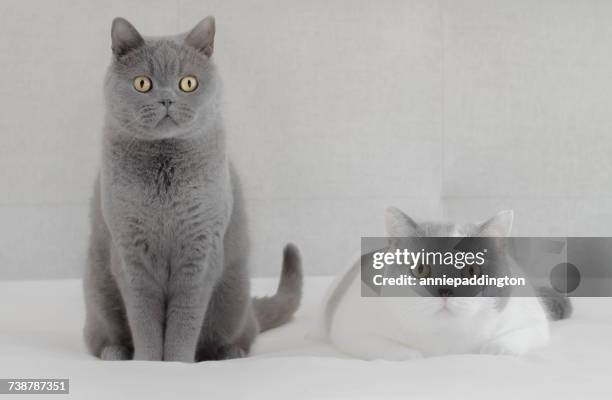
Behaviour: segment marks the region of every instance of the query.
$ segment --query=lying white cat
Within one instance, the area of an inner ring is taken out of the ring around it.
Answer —
[[[359,259],[332,287],[324,306],[323,327],[326,337],[340,350],[350,355],[367,360],[377,359],[402,360],[446,354],[477,353],[522,355],[534,348],[545,345],[549,339],[549,319],[560,319],[570,314],[570,304],[568,298],[549,292],[540,292],[550,297],[544,299],[536,297],[534,288],[527,288],[532,297],[420,297],[361,297],[360,264]],[[513,215],[512,211],[504,211],[482,224],[417,223],[398,209],[390,208],[386,211],[386,227],[390,237],[499,237],[508,236],[511,230]],[[549,316],[548,307],[555,310],[557,314]]]

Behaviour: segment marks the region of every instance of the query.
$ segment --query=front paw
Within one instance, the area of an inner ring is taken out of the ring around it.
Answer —
[[[132,355],[133,351],[127,347],[122,345],[108,345],[103,348],[101,352],[100,357],[102,360],[115,361],[128,360],[132,359]]]
[[[248,354],[239,346],[234,344],[232,345],[228,345],[223,347],[219,353],[219,360],[224,360],[241,358],[245,358]]]
[[[487,343],[480,347],[479,352],[481,354],[497,355],[518,356],[522,355],[525,352],[522,346],[500,340],[494,340]]]
[[[164,361],[175,362],[189,363],[193,363],[195,362],[195,358],[193,354],[181,353],[174,353],[166,352],[163,359]]]
[[[208,346],[200,348],[196,356],[196,362],[209,361],[217,361],[241,358],[245,357],[249,354],[241,347],[235,344],[230,345],[216,346],[214,347]]]
[[[161,348],[151,347],[147,348],[143,348],[135,347],[133,359],[137,361],[163,361],[163,351]]]

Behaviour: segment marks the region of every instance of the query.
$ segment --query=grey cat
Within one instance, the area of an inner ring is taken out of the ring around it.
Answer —
[[[269,298],[252,299],[246,263],[249,244],[242,196],[237,175],[228,161],[219,103],[220,82],[212,59],[215,30],[214,18],[207,17],[188,33],[171,37],[144,39],[128,21],[116,17],[111,28],[113,58],[105,79],[106,119],[103,134],[103,160],[92,203],[89,258],[84,279],[86,306],[85,340],[91,354],[107,360],[131,359],[191,362],[232,358],[246,356],[257,333],[286,323],[299,306],[303,279],[299,254],[295,245],[285,247],[280,284],[276,294]]]

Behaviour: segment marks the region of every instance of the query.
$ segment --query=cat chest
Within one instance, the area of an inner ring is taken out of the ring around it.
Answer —
[[[207,184],[195,179],[189,184],[182,184],[174,186],[176,181],[164,175],[172,171],[160,171],[155,178],[148,182],[137,181],[130,185],[109,187],[103,207],[111,229],[121,241],[123,248],[141,248],[147,252],[154,250],[160,254],[166,255],[174,251],[174,247],[188,247],[195,243],[200,243],[223,229],[228,218],[226,189],[218,185]]]
[[[180,176],[176,176],[177,172],[180,168],[172,157],[165,157],[161,156],[153,161],[148,174],[148,185],[151,186],[152,191],[158,196],[162,196],[164,194],[169,194],[177,185],[177,183],[181,181]]]
[[[408,346],[420,349],[425,355],[436,355],[469,353],[478,349],[483,343],[487,341],[490,335],[490,330],[483,321],[470,320],[464,319],[438,317],[428,318],[413,318],[410,325],[405,325],[398,331],[400,340]]]
[[[176,207],[128,207],[123,210],[115,210],[115,222],[110,228],[116,243],[120,248],[129,253],[137,256],[153,267],[180,264],[182,260],[197,258],[200,254],[205,254],[207,243],[222,235],[226,224],[223,210],[219,208],[212,208],[201,203],[187,202]]]
[[[494,336],[498,318],[494,315],[484,314],[469,316],[461,316],[442,310],[437,311],[436,298],[426,299],[417,297],[395,298],[373,298],[361,297],[359,291],[359,285],[355,284],[351,288],[339,306],[332,327],[332,337],[336,328],[338,332],[350,331],[352,326],[365,331],[372,332],[384,338],[390,338],[393,342],[402,344],[408,348],[415,349],[428,356],[436,355],[470,353],[475,351]]]
[[[131,168],[115,168],[113,175],[114,181],[122,184],[124,190],[141,193],[144,200],[150,203],[167,203],[199,193],[204,194],[206,189],[208,172],[200,165],[183,160],[179,160],[174,157],[162,154],[142,160]]]

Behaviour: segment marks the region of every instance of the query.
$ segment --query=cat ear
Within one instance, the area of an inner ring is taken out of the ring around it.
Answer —
[[[510,235],[513,223],[513,210],[506,210],[500,212],[496,215],[482,224],[481,223],[480,229],[479,236],[486,237],[506,237]]]
[[[212,56],[214,47],[215,25],[215,21],[214,17],[210,16],[204,19],[195,26],[188,34],[185,39],[186,44],[194,48],[208,57]]]
[[[132,24],[125,19],[120,17],[118,17],[113,20],[111,29],[112,51],[118,57],[123,55],[143,45],[145,40],[142,37]]]
[[[385,221],[387,233],[391,237],[416,237],[420,236],[420,232],[421,230],[418,224],[408,216],[400,210],[394,207],[388,207],[385,211]]]

